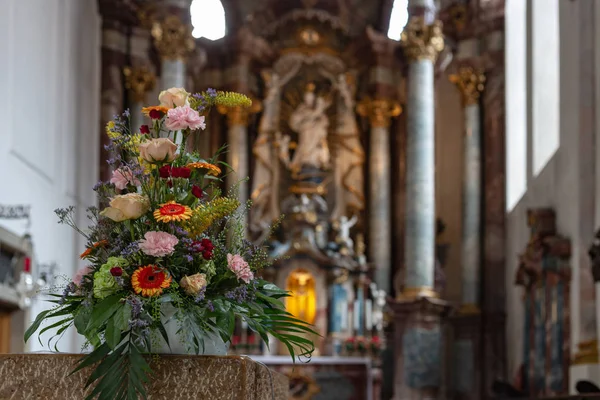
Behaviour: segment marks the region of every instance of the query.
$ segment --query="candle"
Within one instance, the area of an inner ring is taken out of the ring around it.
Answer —
[[[360,334],[360,301],[355,299],[354,304],[354,310],[353,308],[354,316],[354,329],[356,334]]]
[[[347,299],[344,298],[344,299],[340,301],[341,314],[341,318],[340,329],[343,332],[347,330],[348,328],[348,303]]]

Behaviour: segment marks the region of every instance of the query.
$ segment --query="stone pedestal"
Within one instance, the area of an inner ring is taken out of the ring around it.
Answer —
[[[288,398],[288,378],[246,357],[232,356],[219,357],[213,356],[162,356],[150,359],[153,373],[148,386],[148,398],[153,400],[164,399],[195,399],[218,400],[242,399],[249,400],[284,400]],[[84,386],[91,369],[85,369],[73,375],[68,376],[82,355],[70,354],[20,354],[18,355],[0,355],[0,399],[27,399],[31,398],[48,399],[81,400],[87,395]]]
[[[470,313],[465,308],[460,311],[462,311],[451,317],[450,322],[452,326],[453,339],[451,353],[451,365],[449,377],[450,380],[449,385],[454,399],[461,400],[477,400],[482,398],[481,387],[481,366],[479,362],[481,349],[481,314],[475,310]]]
[[[389,304],[394,313],[395,335],[395,373],[394,400],[419,400],[443,398],[445,391],[444,374],[444,335],[445,320],[451,308],[446,301],[428,297],[421,297],[413,299],[400,299]]]

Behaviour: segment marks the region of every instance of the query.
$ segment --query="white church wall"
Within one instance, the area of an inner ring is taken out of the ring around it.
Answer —
[[[100,21],[95,0],[5,0],[0,18],[0,54],[4,55],[0,67],[0,107],[3,111],[3,126],[0,132],[0,204],[27,204],[31,206],[31,227],[20,221],[0,220],[0,224],[19,234],[31,233],[34,246],[34,255],[38,263],[56,263],[59,267],[56,274],[71,277],[79,266],[78,254],[84,249],[84,241],[68,227],[58,225],[53,209],[70,205],[84,209],[95,202],[91,188],[98,178],[99,137],[97,127],[99,104],[100,49]],[[82,343],[73,331],[63,338],[59,349],[66,351],[78,351]],[[27,316],[29,320],[46,307],[43,296],[38,296]],[[43,349],[35,338],[30,341],[29,350],[38,351]],[[58,278],[55,283],[60,285],[65,282]],[[86,223],[84,216],[79,222]]]
[[[574,356],[579,344],[596,338],[593,282],[586,250],[592,241],[594,228],[593,218],[597,207],[595,200],[595,137],[597,133],[595,123],[594,94],[593,45],[593,2],[558,2],[560,14],[560,86],[559,147],[541,170],[532,160],[546,156],[548,143],[552,144],[555,139],[548,137],[548,142],[544,144],[540,130],[534,128],[541,118],[544,122],[539,126],[544,126],[552,110],[533,110],[534,100],[528,103],[527,149],[524,153],[527,158],[526,191],[514,207],[507,211],[506,285],[507,293],[507,336],[509,377],[514,377],[523,361],[523,308],[522,297],[523,289],[514,285],[515,275],[518,265],[518,256],[525,248],[530,237],[526,214],[529,208],[552,207],[556,212],[558,233],[570,239],[572,243],[571,324],[571,351]],[[572,366],[571,373],[571,385],[579,379],[591,377],[597,381],[597,366],[590,366]],[[547,87],[539,88],[532,77],[535,71],[531,64],[527,88],[530,98],[539,95],[547,96]],[[528,53],[532,54],[531,46],[536,42],[528,40]],[[532,36],[536,36],[536,24],[532,24]],[[520,151],[507,146],[507,153]],[[511,102],[510,91],[507,87],[507,102]],[[507,78],[507,86],[512,84]],[[545,42],[539,45],[549,45]]]

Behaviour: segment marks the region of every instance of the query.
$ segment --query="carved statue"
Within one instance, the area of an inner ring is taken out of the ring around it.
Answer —
[[[253,154],[256,160],[252,183],[252,190],[251,197],[253,204],[251,211],[251,231],[264,231],[280,214],[278,190],[271,190],[278,186],[277,179],[275,172],[278,166],[273,160],[277,154],[276,148],[280,150],[284,148],[287,154],[289,143],[284,142],[277,131],[279,123],[279,106],[281,87],[295,75],[300,67],[299,64],[289,70],[285,76],[281,77],[277,74],[263,71],[262,75],[266,85],[266,94],[263,104],[264,111],[260,121],[258,136],[253,146]],[[289,161],[282,159],[286,166]],[[271,139],[275,135],[275,142]]]
[[[357,223],[358,219],[357,215],[355,215],[350,219],[345,216],[341,216],[338,220],[334,222],[334,228],[338,232],[336,238],[336,243],[337,243],[344,248],[349,252],[354,252],[354,243],[350,235],[350,229]]]
[[[384,313],[384,309],[386,305],[386,299],[387,295],[385,291],[378,289],[376,283],[370,283],[370,289],[372,294],[373,302],[373,324],[376,328],[379,333],[383,331]]]
[[[329,122],[325,112],[331,104],[331,101],[322,97],[316,97],[314,93],[314,84],[309,84],[305,93],[303,102],[292,112],[289,122],[291,129],[298,133],[299,139],[293,158],[290,164],[291,171],[300,171],[303,166],[315,167],[319,169],[328,168],[330,159],[327,141],[327,134]]]
[[[364,184],[363,167],[365,156],[364,150],[360,141],[359,131],[354,110],[355,106],[355,87],[351,80],[351,74],[340,74],[336,77],[328,75],[326,71],[321,72],[328,77],[339,94],[339,98],[337,106],[337,124],[335,134],[331,140],[334,147],[334,170],[335,204],[331,217],[334,221],[347,213],[363,210],[365,202],[363,188]]]

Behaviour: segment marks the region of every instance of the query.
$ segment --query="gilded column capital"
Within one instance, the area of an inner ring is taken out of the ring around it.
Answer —
[[[402,108],[398,103],[389,99],[378,99],[364,98],[357,106],[357,111],[360,116],[369,118],[370,123],[372,127],[390,127],[391,118],[396,117],[401,114]]]
[[[228,107],[220,105],[217,106],[217,109],[220,114],[227,116],[227,122],[229,127],[236,126],[247,126],[249,117],[252,114],[259,113],[262,109],[262,105],[260,101],[253,99],[251,107],[234,106],[236,107]]]
[[[191,33],[191,27],[183,23],[180,18],[174,15],[170,15],[160,22],[154,22],[151,31],[154,43],[160,55],[163,60],[180,60],[185,58],[195,49],[195,43]]]
[[[448,79],[457,86],[461,94],[463,106],[473,105],[479,103],[480,93],[484,90],[486,78],[483,69],[470,66],[460,66],[456,74],[451,74]]]
[[[123,71],[125,78],[125,85],[132,95],[135,102],[141,103],[145,102],[146,93],[154,89],[156,82],[156,75],[145,66],[140,67],[125,67]]]
[[[438,20],[434,21],[431,25],[427,25],[423,17],[411,17],[402,34],[401,41],[405,54],[409,61],[427,59],[435,62],[439,53],[444,49],[444,38],[442,32],[442,23]]]

